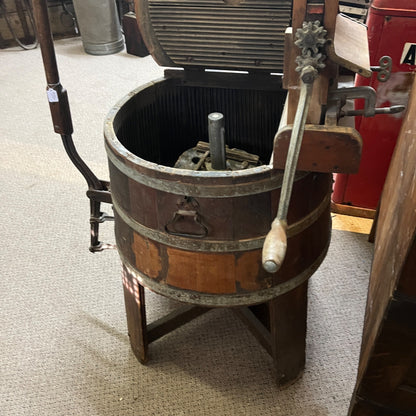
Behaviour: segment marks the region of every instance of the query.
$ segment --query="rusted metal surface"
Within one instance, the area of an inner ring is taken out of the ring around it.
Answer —
[[[213,170],[211,152],[209,143],[199,141],[196,146],[184,152],[178,159],[174,167],[180,169],[187,169],[195,171],[201,170],[206,171]],[[233,148],[231,149],[227,146],[225,146],[225,170],[233,171],[236,170],[242,170],[259,166],[261,163],[258,156]]]

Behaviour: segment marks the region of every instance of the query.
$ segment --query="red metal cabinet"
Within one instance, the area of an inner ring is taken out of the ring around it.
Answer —
[[[375,73],[370,80],[357,75],[356,86],[369,85],[377,90],[377,107],[383,107],[402,104],[407,105],[408,97],[412,80],[412,73],[416,67],[416,2],[410,2],[406,0],[374,0],[370,8],[367,22],[371,65],[377,66],[381,57],[387,55],[391,57],[393,62],[391,78],[385,82],[379,82]],[[356,117],[356,127],[363,139],[363,148],[361,164],[358,174],[353,175],[337,174],[335,180],[333,199],[335,203],[351,205],[357,207],[375,209],[378,203],[397,138],[402,122],[404,112],[396,114],[388,115],[377,115],[372,118]]]

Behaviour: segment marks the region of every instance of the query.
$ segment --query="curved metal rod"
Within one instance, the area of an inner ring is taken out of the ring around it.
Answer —
[[[97,177],[90,169],[83,160],[78,153],[76,149],[71,135],[62,134],[61,136],[63,144],[67,154],[72,162],[82,175],[85,179],[90,189],[100,190],[104,190],[105,188],[102,183]]]

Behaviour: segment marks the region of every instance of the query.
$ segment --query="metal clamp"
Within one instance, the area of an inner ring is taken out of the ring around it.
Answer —
[[[99,240],[99,225],[106,221],[113,221],[114,217],[101,211],[101,203],[106,203],[111,204],[112,200],[111,196],[110,185],[107,181],[99,181],[103,189],[94,189],[90,188],[87,192],[87,196],[90,201],[90,243],[89,250],[94,253],[96,252],[100,252],[106,249],[113,249],[117,247],[114,244],[104,243]]]
[[[377,108],[375,107],[376,103],[376,92],[371,86],[361,86],[359,87],[343,88],[331,91],[328,102],[332,104],[328,107],[330,110],[330,117],[328,113],[326,118],[334,117],[334,105],[336,108],[337,117],[352,116],[357,116],[361,115],[365,117],[372,117],[378,114],[392,114],[400,112],[404,110],[405,106],[401,105],[397,105],[389,107]],[[364,99],[364,108],[357,110],[341,110],[348,99]]]
[[[360,87],[342,88],[331,91],[329,95],[328,101],[332,103],[337,103],[339,111],[345,104],[348,99],[364,99],[364,109],[362,110],[362,114],[367,117],[371,117],[375,115],[376,94],[375,90],[371,87],[367,86],[362,86]]]

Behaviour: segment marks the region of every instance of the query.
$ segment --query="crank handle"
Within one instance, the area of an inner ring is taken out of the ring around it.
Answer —
[[[296,58],[297,67],[296,71],[300,72],[301,88],[297,107],[293,122],[293,126],[286,161],[281,190],[279,203],[276,217],[272,223],[271,228],[265,239],[262,252],[262,265],[265,270],[270,273],[276,273],[282,265],[286,254],[287,246],[287,237],[286,233],[287,225],[287,216],[296,170],[299,155],[312,95],[314,81],[319,76],[318,69],[324,69],[325,65],[322,61],[323,56],[318,49],[326,43],[326,30],[317,22],[313,23],[304,21],[302,29],[297,29],[295,45],[302,49],[302,54]]]
[[[405,106],[403,105],[396,105],[388,107],[376,108],[374,114],[394,114],[399,113],[405,110]],[[346,116],[354,116],[365,115],[365,110],[350,110],[346,111],[341,111],[340,115],[341,117]]]
[[[278,271],[282,264],[284,260],[286,254],[287,246],[287,235],[286,237],[287,221],[276,218],[272,223],[271,229],[267,235],[263,246],[262,255],[262,263],[263,267],[266,271],[270,273],[274,273]]]

